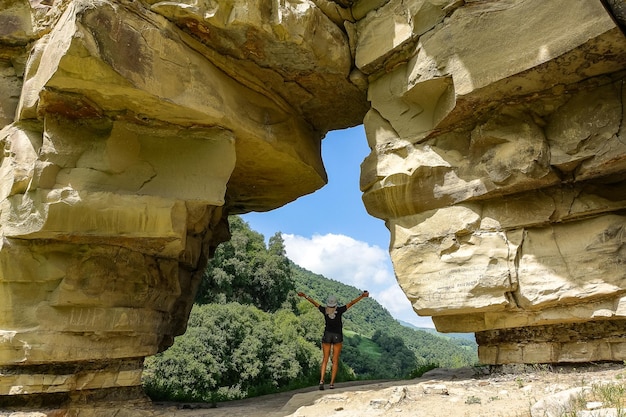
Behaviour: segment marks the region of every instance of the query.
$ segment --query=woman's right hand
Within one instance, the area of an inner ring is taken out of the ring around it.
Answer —
[[[298,296],[303,297],[305,297],[305,293],[301,292],[298,292]]]

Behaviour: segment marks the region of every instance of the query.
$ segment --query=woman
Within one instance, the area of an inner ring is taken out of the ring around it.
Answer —
[[[336,297],[330,296],[327,301],[326,306],[322,306],[315,300],[307,296],[302,292],[297,293],[300,297],[304,297],[316,307],[324,315],[325,321],[325,327],[322,342],[323,358],[321,368],[321,375],[319,389],[324,390],[324,383],[325,373],[332,346],[333,353],[330,389],[334,389],[334,384],[338,368],[340,352],[341,352],[343,340],[342,325],[342,315],[352,306],[362,299],[369,296],[368,291],[364,291],[359,297],[342,306],[338,306]]]

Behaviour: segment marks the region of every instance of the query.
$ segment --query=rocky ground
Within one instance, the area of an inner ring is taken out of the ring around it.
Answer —
[[[429,372],[422,377],[414,380],[359,383],[339,383],[334,390],[320,391],[314,388],[219,404],[213,408],[208,404],[155,404],[160,416],[189,417],[318,417],[322,416],[361,417],[379,416],[418,417],[484,416],[495,417],[623,417],[626,413],[608,400],[609,396],[616,397],[625,409],[626,368],[623,363],[547,366],[511,366],[491,370],[487,367],[465,368],[451,370],[437,369]]]

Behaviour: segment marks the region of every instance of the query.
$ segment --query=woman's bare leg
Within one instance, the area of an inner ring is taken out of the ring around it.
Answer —
[[[337,343],[333,345],[333,356],[332,363],[331,380],[330,384],[333,385],[335,380],[338,369],[339,361],[340,354],[342,349],[342,343]]]
[[[331,345],[330,343],[322,343],[323,358],[321,368],[321,372],[320,383],[323,383],[324,381],[326,371],[327,363],[329,359],[330,355]],[[334,367],[334,362],[333,365]]]

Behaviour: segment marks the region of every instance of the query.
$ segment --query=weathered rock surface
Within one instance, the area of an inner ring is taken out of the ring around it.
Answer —
[[[49,1],[0,0],[0,220],[0,409],[57,409],[55,416],[74,412],[75,405],[121,401],[137,404],[147,403],[140,386],[143,357],[167,348],[184,329],[205,263],[217,244],[229,238],[225,217],[231,213],[273,209],[321,187],[327,181],[320,154],[321,140],[328,130],[360,124],[367,108],[365,84],[353,72],[351,49],[346,31],[311,2],[217,2]]]
[[[626,323],[623,294],[626,281],[625,210],[626,135],[624,117],[626,38],[602,2],[482,1],[389,1],[358,22],[356,65],[371,77],[368,97],[373,105],[364,122],[372,153],[362,165],[361,187],[368,212],[385,220],[391,232],[391,254],[398,281],[420,315],[431,315],[439,331],[476,331],[481,361],[490,363],[623,360]],[[392,41],[383,34],[395,33]]]
[[[391,232],[391,254],[398,280],[419,314],[431,315],[440,331],[477,332],[482,362],[493,364],[516,362],[572,362],[626,359],[626,247],[625,242],[626,174],[625,101],[626,49],[623,5],[614,0],[312,0],[260,1],[0,0],[0,267],[0,406],[25,410],[55,408],[62,416],[76,404],[123,401],[145,404],[139,385],[143,358],[167,347],[184,329],[203,266],[217,244],[228,239],[227,214],[271,210],[323,186],[327,179],[320,156],[321,141],[327,131],[364,123],[372,153],[362,165],[363,200],[370,214],[385,220]]]

